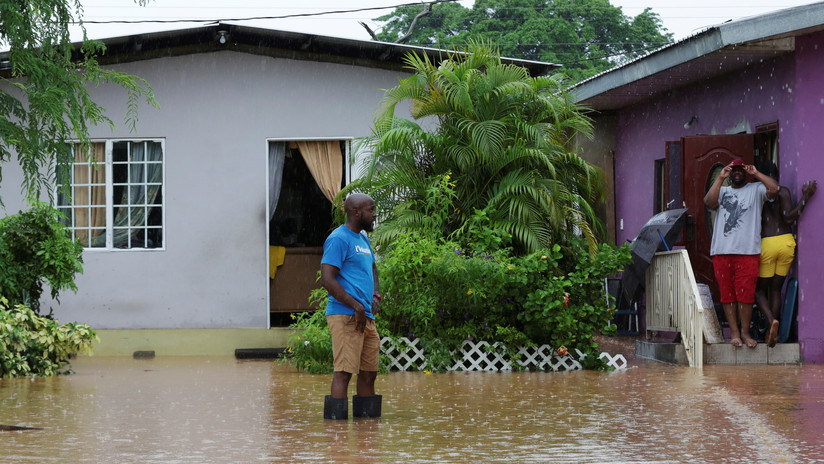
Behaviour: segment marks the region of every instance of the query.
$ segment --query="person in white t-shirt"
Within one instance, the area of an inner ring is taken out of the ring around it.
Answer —
[[[762,206],[767,199],[773,199],[780,188],[775,180],[759,171],[752,165],[746,165],[742,159],[735,159],[723,169],[704,197],[704,203],[707,208],[717,210],[712,237],[710,252],[720,293],[720,298],[731,333],[730,344],[739,347],[745,344],[752,349],[758,344],[750,335],[749,330],[752,314],[761,250],[761,218]],[[748,183],[747,174],[752,175],[757,182]],[[730,181],[730,186],[721,186],[728,177]]]

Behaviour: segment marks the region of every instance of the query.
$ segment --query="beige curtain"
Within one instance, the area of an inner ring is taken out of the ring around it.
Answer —
[[[339,141],[298,141],[297,146],[311,173],[324,195],[329,201],[334,203],[334,198],[341,189],[343,172],[342,167],[343,161]]]
[[[106,216],[105,181],[105,143],[92,143],[90,152],[84,153],[81,145],[75,145],[75,159],[72,198],[72,202],[75,207],[74,212],[74,225],[77,229],[75,234],[82,246],[89,247],[91,240],[100,235],[105,233],[105,229],[97,230],[91,230],[91,238],[89,228],[105,227]]]

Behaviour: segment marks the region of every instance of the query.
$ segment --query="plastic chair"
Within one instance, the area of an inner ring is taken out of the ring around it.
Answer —
[[[628,301],[626,295],[624,294],[620,278],[604,278],[605,297],[608,305],[615,301],[615,309],[613,316],[609,323],[610,327],[614,321],[617,327],[616,335],[639,335],[640,331],[639,324],[639,317],[638,302],[633,299],[633,301]],[[626,326],[623,330],[616,319],[619,316],[626,316]],[[633,320],[634,322],[634,330],[633,327]]]

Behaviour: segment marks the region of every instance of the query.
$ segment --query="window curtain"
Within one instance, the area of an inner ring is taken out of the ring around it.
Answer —
[[[92,143],[89,152],[84,152],[82,145],[75,145],[75,162],[80,164],[74,164],[74,186],[72,194],[72,202],[75,207],[74,214],[74,227],[76,227],[76,237],[84,247],[93,246],[102,237],[105,246],[106,204],[105,182],[106,184],[105,143]],[[104,228],[102,229],[90,229],[88,228]]]
[[[162,185],[162,160],[163,156],[161,144],[157,142],[129,142],[130,148],[128,186],[119,199],[114,199],[122,206],[115,206],[114,210],[113,239],[113,246],[117,248],[129,248],[130,238],[146,225],[147,211],[154,203]]]
[[[341,189],[343,172],[342,165],[343,161],[339,141],[301,141],[297,142],[299,150],[311,173],[324,195],[329,201],[334,203],[334,199]]]
[[[277,206],[282,186],[283,169],[286,149],[288,145],[284,142],[269,142],[269,155],[268,159],[269,173],[269,220],[273,219]]]

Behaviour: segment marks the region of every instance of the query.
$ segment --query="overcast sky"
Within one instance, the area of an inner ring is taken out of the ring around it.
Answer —
[[[272,20],[253,20],[242,22],[246,25],[357,39],[369,40],[369,36],[357,21],[364,21],[376,30],[381,25],[372,19],[393,11],[390,6],[413,2],[410,0],[236,0],[232,2],[224,0],[149,0],[146,6],[140,7],[132,0],[82,0],[85,21],[152,20],[168,20],[195,19],[208,20],[312,14],[333,11],[386,6],[390,8],[376,10]],[[661,16],[664,25],[678,40],[699,31],[704,27],[730,20],[764,13],[793,6],[816,3],[812,1],[769,0],[610,0],[613,5],[622,7],[624,15],[635,16],[649,6]],[[91,37],[100,38],[152,31],[194,27],[205,23],[190,22],[159,24],[86,24]],[[464,6],[470,7],[474,0],[461,0]]]

